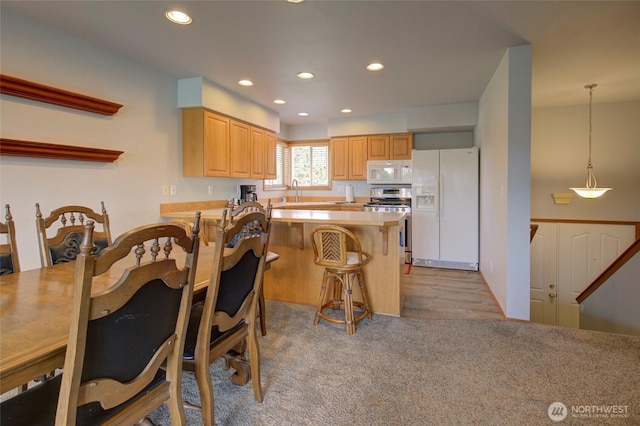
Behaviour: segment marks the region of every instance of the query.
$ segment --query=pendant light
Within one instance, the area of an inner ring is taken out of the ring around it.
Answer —
[[[589,89],[589,138],[588,140],[589,152],[587,168],[586,188],[569,188],[576,192],[580,197],[593,199],[601,196],[606,192],[613,188],[597,188],[597,181],[594,173],[591,159],[592,147],[592,96],[593,90],[598,84],[590,84],[585,86],[585,89]]]

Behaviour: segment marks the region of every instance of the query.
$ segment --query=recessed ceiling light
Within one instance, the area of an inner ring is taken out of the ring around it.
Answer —
[[[345,108],[340,111],[343,113],[351,113],[352,111],[352,110],[348,108]]]
[[[380,63],[369,63],[371,64],[367,65],[366,69],[370,71],[378,71],[383,69],[384,67],[384,65]]]
[[[297,114],[300,115],[298,116],[305,117],[309,115],[307,112],[301,112]]]
[[[286,101],[281,99],[276,99],[272,101],[274,102],[273,103],[281,105],[286,103]]]
[[[297,73],[297,77],[301,79],[310,79],[314,78],[314,74],[310,72],[308,72],[304,71],[306,72],[301,72]]]
[[[248,80],[241,80],[237,82],[239,83],[238,84],[242,86],[249,87],[254,85],[254,83],[252,81]]]
[[[286,0],[290,3],[295,3],[293,4],[301,3],[305,0]]]
[[[169,10],[165,12],[166,18],[175,23],[185,25],[192,23],[192,18],[184,12],[177,10]]]

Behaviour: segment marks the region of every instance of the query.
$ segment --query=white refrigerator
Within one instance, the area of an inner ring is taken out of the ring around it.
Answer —
[[[479,221],[479,196],[478,149],[474,148],[438,150],[413,150],[412,155],[412,264],[416,266],[471,270],[478,271]]]

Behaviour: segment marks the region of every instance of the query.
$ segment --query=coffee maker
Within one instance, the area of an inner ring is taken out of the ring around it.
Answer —
[[[256,185],[240,185],[240,202],[242,203],[248,201],[257,201]]]

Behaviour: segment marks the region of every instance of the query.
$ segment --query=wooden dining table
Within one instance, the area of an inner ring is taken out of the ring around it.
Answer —
[[[75,261],[62,264],[0,276],[0,394],[8,391],[63,366],[70,326],[73,298],[73,288],[75,272]],[[202,244],[199,252],[194,290],[194,295],[203,295],[208,285],[213,260],[214,244],[207,246]],[[94,294],[107,288],[117,281],[126,267],[133,263],[125,259],[116,263],[105,273],[95,278],[92,290]],[[184,262],[185,254],[181,250],[172,252],[172,257],[177,259],[179,265]]]

